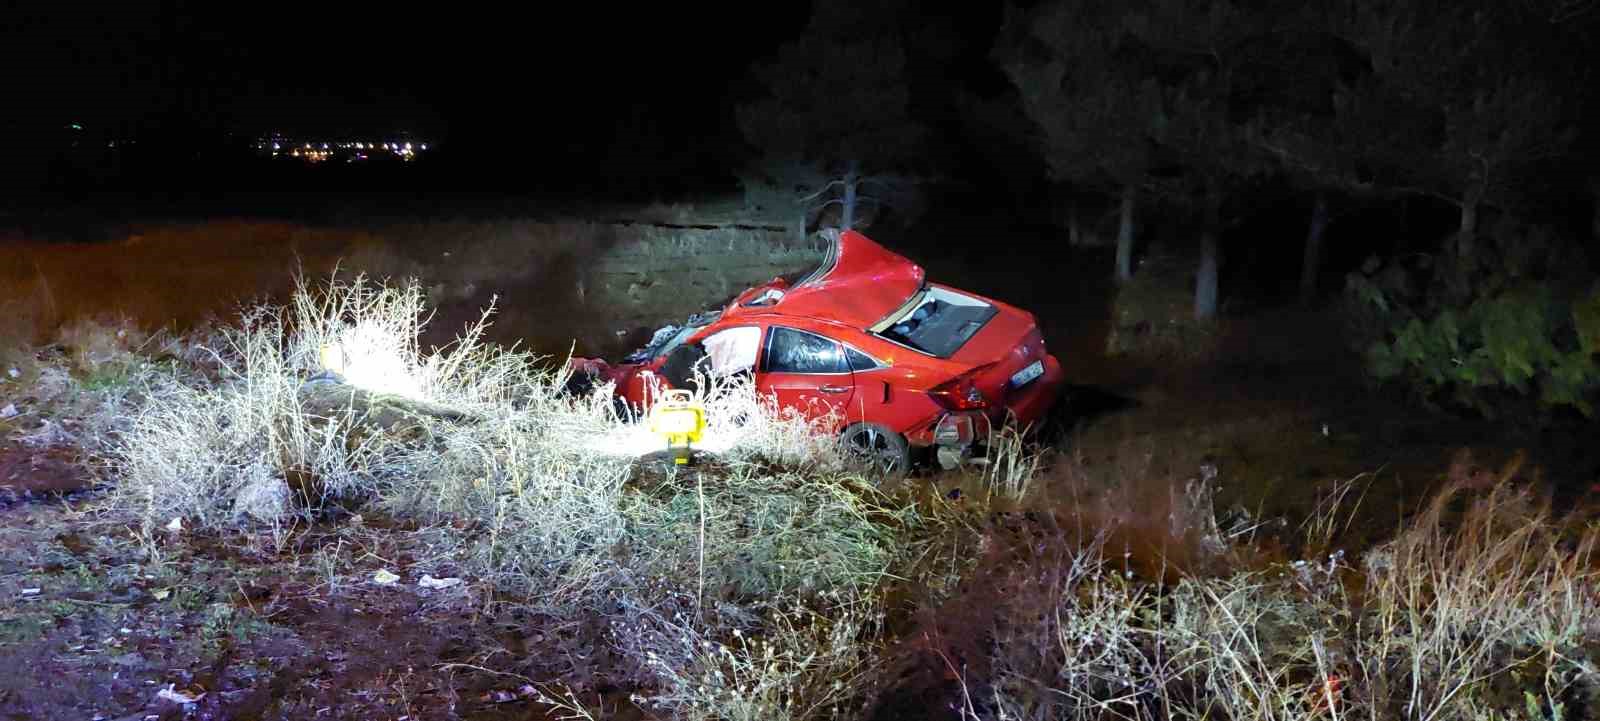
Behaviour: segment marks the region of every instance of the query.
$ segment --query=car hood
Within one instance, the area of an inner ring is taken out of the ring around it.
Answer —
[[[923,287],[925,270],[910,260],[883,247],[857,231],[845,231],[834,235],[827,257],[817,271],[786,291],[775,307],[782,314],[820,318],[837,321],[859,328],[870,327],[900,308]]]

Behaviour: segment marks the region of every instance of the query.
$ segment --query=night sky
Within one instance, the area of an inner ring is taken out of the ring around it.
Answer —
[[[381,4],[354,8],[332,3],[238,4],[174,0],[117,4],[22,3],[9,5],[0,28],[0,52],[10,123],[23,129],[49,129],[73,122],[117,136],[172,132],[255,132],[366,133],[409,129],[444,140],[482,140],[485,134],[520,134],[531,145],[561,145],[595,139],[608,132],[615,118],[646,112],[678,133],[701,124],[721,122],[727,93],[752,59],[798,32],[809,10],[805,4],[653,4],[624,8],[609,4],[526,4],[521,7]]]

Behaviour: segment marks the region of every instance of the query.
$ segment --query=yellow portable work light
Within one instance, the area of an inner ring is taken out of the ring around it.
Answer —
[[[691,452],[691,444],[700,442],[706,425],[704,406],[694,401],[691,391],[680,389],[667,390],[661,400],[654,405],[651,411],[649,424],[652,431],[663,436],[667,442],[669,451],[675,452],[675,465],[688,464]]]

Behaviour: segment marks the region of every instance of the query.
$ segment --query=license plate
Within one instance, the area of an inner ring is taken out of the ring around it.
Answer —
[[[1012,388],[1021,387],[1042,376],[1044,369],[1042,361],[1035,361],[1012,376],[1010,381]]]

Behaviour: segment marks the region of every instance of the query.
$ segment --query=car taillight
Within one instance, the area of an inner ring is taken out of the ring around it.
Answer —
[[[969,377],[963,377],[942,384],[930,390],[929,394],[941,405],[947,409],[956,411],[984,409],[988,404],[987,400],[977,388]]]

